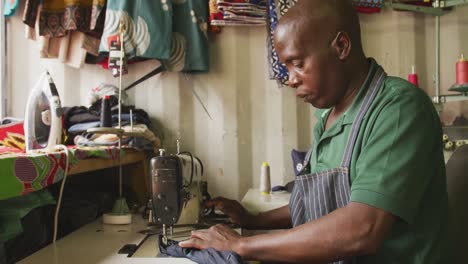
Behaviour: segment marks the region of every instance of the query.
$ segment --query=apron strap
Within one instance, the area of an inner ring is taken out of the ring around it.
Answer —
[[[359,111],[353,123],[351,130],[345,150],[341,164],[341,168],[342,167],[350,168],[352,155],[354,148],[358,135],[362,121],[370,106],[374,100],[383,83],[384,80],[387,75],[383,69],[379,64],[375,73],[369,88]]]
[[[303,161],[303,165],[301,169],[298,173],[297,175],[299,176],[304,174],[305,173],[308,166],[314,149],[315,143],[315,141],[311,146],[306,155]]]

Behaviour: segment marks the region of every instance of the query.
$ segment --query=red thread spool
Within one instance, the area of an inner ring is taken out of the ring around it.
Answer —
[[[468,84],[468,61],[464,58],[463,54],[462,54],[459,61],[456,64],[456,83],[457,85],[461,85]]]
[[[418,76],[415,70],[415,66],[413,64],[412,69],[412,73],[408,75],[408,81],[414,85],[418,87],[419,87]]]

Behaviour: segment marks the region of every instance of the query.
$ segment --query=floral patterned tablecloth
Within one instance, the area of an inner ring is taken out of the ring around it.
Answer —
[[[27,194],[44,188],[63,179],[66,163],[66,152],[38,153],[31,154],[29,153],[10,151],[3,146],[0,150],[0,200],[7,199],[13,197]],[[91,158],[100,158],[117,160],[119,151],[116,147],[96,148],[78,148],[74,147],[69,147],[69,170],[78,164],[80,160]]]

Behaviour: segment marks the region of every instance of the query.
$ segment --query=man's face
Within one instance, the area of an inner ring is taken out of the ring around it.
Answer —
[[[344,86],[339,69],[339,61],[330,44],[331,40],[320,40],[318,36],[314,40],[314,36],[306,37],[298,37],[300,34],[298,30],[287,26],[281,26],[275,33],[275,47],[280,59],[287,67],[289,74],[289,86],[296,89],[296,96],[302,98],[307,102],[318,108],[329,108],[333,106],[340,100],[344,93]],[[304,41],[309,38],[311,41]]]

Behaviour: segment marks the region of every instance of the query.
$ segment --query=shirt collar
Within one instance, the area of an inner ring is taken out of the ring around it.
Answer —
[[[357,95],[354,99],[353,102],[349,108],[345,111],[344,116],[343,124],[352,124],[360,109],[363,100],[367,93],[367,92],[376,72],[378,64],[377,63],[373,58],[368,58],[370,65],[368,74]]]

